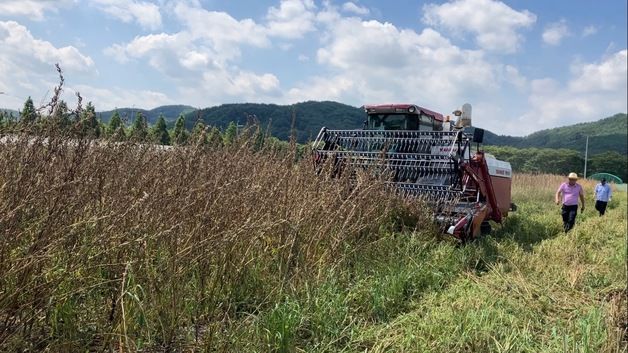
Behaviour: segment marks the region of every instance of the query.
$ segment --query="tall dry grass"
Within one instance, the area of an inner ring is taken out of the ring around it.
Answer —
[[[555,193],[560,184],[567,181],[566,176],[562,176],[550,174],[530,174],[514,173],[512,184],[512,196],[513,200],[521,202],[533,201],[537,201],[545,199],[549,202],[553,202]],[[587,196],[591,196],[597,181],[580,178],[577,182],[582,185]]]
[[[130,351],[153,347],[170,350],[192,345],[211,347],[213,340],[224,338],[231,322],[262,310],[303,281],[315,281],[321,270],[344,260],[343,254],[353,245],[377,239],[381,226],[390,224],[393,216],[405,212],[401,201],[383,191],[380,182],[359,174],[352,182],[347,177],[332,180],[316,175],[309,160],[296,161],[295,154],[253,148],[257,137],[244,134],[236,144],[222,148],[189,147],[166,149],[148,145],[110,143],[54,137],[44,139],[25,135],[4,140],[0,152],[0,345],[8,350],[84,351],[88,349]]]

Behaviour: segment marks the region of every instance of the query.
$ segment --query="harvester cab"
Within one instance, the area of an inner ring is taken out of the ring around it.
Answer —
[[[336,173],[348,166],[386,172],[390,176],[387,183],[395,190],[406,196],[419,198],[432,209],[435,222],[440,225],[443,231],[463,241],[473,239],[481,233],[490,232],[490,221],[500,223],[511,208],[511,185],[512,171],[508,162],[498,160],[482,151],[483,129],[471,129],[471,106],[465,103],[460,110],[455,111],[456,122],[439,113],[411,104],[388,104],[384,105],[366,105],[364,109],[367,117],[363,130],[333,130],[322,128],[314,143],[314,160],[317,165],[330,160],[334,163]]]

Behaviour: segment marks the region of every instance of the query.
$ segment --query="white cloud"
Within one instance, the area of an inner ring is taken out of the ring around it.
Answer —
[[[473,101],[483,93],[492,92],[499,87],[502,74],[486,61],[481,51],[464,50],[454,45],[437,31],[428,28],[419,33],[409,29],[401,29],[391,24],[374,21],[363,21],[356,18],[339,18],[328,12],[328,19],[338,18],[326,22],[327,29],[324,45],[318,50],[317,59],[320,64],[329,68],[330,76],[320,75],[298,85],[289,91],[288,96],[292,99],[332,99],[355,104],[394,102],[412,102],[424,105],[433,109],[447,112],[468,100]]]
[[[352,2],[347,2],[342,5],[342,9],[346,12],[351,13],[362,16],[367,15],[371,12],[370,11],[367,7],[360,6]]]
[[[22,16],[33,20],[40,21],[45,19],[45,12],[56,12],[61,8],[66,7],[76,2],[76,0],[58,0],[54,1],[38,0],[0,0],[0,14],[11,16]]]
[[[25,26],[13,21],[0,22],[0,46],[2,50],[0,54],[0,89],[6,93],[0,96],[0,107],[20,108],[26,98],[32,96],[37,105],[41,100],[49,98],[50,91],[57,83],[57,75],[54,64],[59,63],[67,76],[95,75],[96,73],[94,61],[88,56],[83,54],[76,48],[72,46],[56,47],[50,42],[35,38]]]
[[[242,46],[263,47],[270,46],[266,28],[250,19],[238,20],[226,13],[206,10],[193,4],[179,2],[173,8],[174,15],[184,26],[183,30],[174,34],[162,33],[140,36],[125,44],[116,44],[106,49],[105,53],[122,62],[130,60],[146,61],[150,66],[159,72],[177,88],[179,93],[189,103],[197,105],[217,104],[235,100],[262,101],[279,95],[279,80],[275,75],[268,73],[256,73],[241,69],[236,64],[240,57]]]
[[[570,32],[565,20],[561,20],[561,21],[549,24],[545,29],[542,35],[543,40],[546,44],[551,45],[559,45],[562,39],[570,35]]]
[[[314,23],[316,6],[312,0],[282,0],[280,4],[279,8],[273,7],[269,9],[266,17],[268,22],[268,27],[267,32],[269,35],[283,38],[300,38],[305,34],[315,29]]]
[[[477,44],[484,49],[497,52],[514,53],[520,47],[523,37],[518,30],[532,26],[535,22],[537,16],[526,10],[518,11],[499,1],[489,0],[457,0],[440,5],[432,4],[425,5],[423,21],[429,25],[440,26],[457,33],[469,32],[474,34]]]
[[[239,47],[242,45],[251,45],[257,47],[268,47],[270,43],[265,32],[265,28],[250,19],[237,20],[227,13],[223,12],[209,11],[202,8],[180,3],[175,7],[175,14],[180,23],[185,26],[185,30],[181,32],[189,35],[192,41],[204,42],[224,58],[233,58],[240,55]]]
[[[582,34],[583,37],[587,37],[595,34],[598,32],[598,28],[597,27],[593,25],[589,25],[583,29]]]
[[[86,71],[90,70],[94,68],[94,61],[88,56],[84,55],[76,48],[72,46],[68,46],[57,48],[50,42],[34,38],[28,29],[19,23],[12,21],[4,22],[0,21],[0,42],[2,45],[2,60],[18,67],[21,65],[30,66],[40,65],[54,67],[54,63],[60,63],[65,70]]]
[[[140,102],[142,106],[137,108],[147,109],[151,109],[162,105],[173,104],[177,103],[163,93],[149,90],[130,90],[123,87],[115,87],[111,89],[105,89],[96,87],[89,85],[78,85],[67,88],[67,93],[72,93],[79,92],[84,99],[83,104],[86,104],[87,101],[92,101],[98,111],[112,110],[116,108],[121,108],[132,107]],[[71,99],[68,103],[71,107],[77,103]]]
[[[528,84],[528,80],[521,74],[517,68],[511,65],[504,65],[504,75],[505,81],[510,83],[514,86],[520,90],[524,90]]]
[[[332,77],[312,77],[306,82],[290,89],[284,98],[285,103],[291,103],[312,100],[323,101],[321,100],[342,101],[346,102],[351,101],[364,101],[358,89],[356,81],[349,77],[342,75]]]
[[[562,84],[554,79],[548,78],[533,80],[531,84],[531,92],[529,98],[530,109],[517,119],[510,122],[504,127],[507,132],[519,135],[526,134],[541,129],[595,120],[628,110],[628,104],[626,100],[628,93],[627,71],[628,57],[628,51],[624,49],[604,59],[598,63],[580,64],[573,72],[573,76],[566,84]]]
[[[183,57],[189,50],[191,44],[190,37],[183,33],[171,35],[163,33],[137,37],[129,43],[122,45],[116,44],[106,49],[104,53],[123,63],[131,59],[136,59],[147,58],[151,66],[158,70],[167,70],[169,65],[168,61],[179,62],[179,58],[183,59]]]
[[[162,25],[162,20],[158,5],[147,1],[127,0],[91,0],[90,3],[109,15],[126,23],[136,22],[143,28],[153,30],[158,29]]]
[[[625,49],[615,53],[599,63],[593,63],[576,66],[573,70],[577,77],[569,83],[569,87],[570,91],[579,93],[602,92],[626,92],[628,72],[627,68],[628,62],[628,51]],[[627,97],[624,93],[623,98]]]

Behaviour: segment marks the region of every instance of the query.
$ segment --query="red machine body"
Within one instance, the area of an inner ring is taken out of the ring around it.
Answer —
[[[508,162],[498,160],[481,150],[480,145],[483,139],[483,129],[470,130],[471,120],[471,106],[466,104],[456,112],[457,120],[454,124],[449,117],[414,104],[381,104],[363,106],[368,117],[363,130],[330,130],[323,127],[314,144],[314,157],[317,164],[332,158],[336,164],[349,164],[355,166],[384,169],[390,173],[392,186],[404,195],[420,198],[433,207],[435,220],[445,232],[461,240],[471,239],[490,230],[490,220],[499,224],[512,208],[511,197],[511,186],[512,170]]]

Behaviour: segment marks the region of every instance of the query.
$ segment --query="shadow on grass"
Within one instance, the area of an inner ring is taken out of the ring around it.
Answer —
[[[534,246],[544,240],[553,238],[561,234],[563,230],[559,222],[552,222],[551,224],[537,220],[532,214],[526,213],[520,214],[512,214],[505,220],[501,227],[498,227],[493,233],[494,238],[509,238],[516,242],[521,248],[528,252],[532,250]],[[556,218],[560,220],[560,215],[556,213]],[[577,222],[582,219],[578,218]]]

